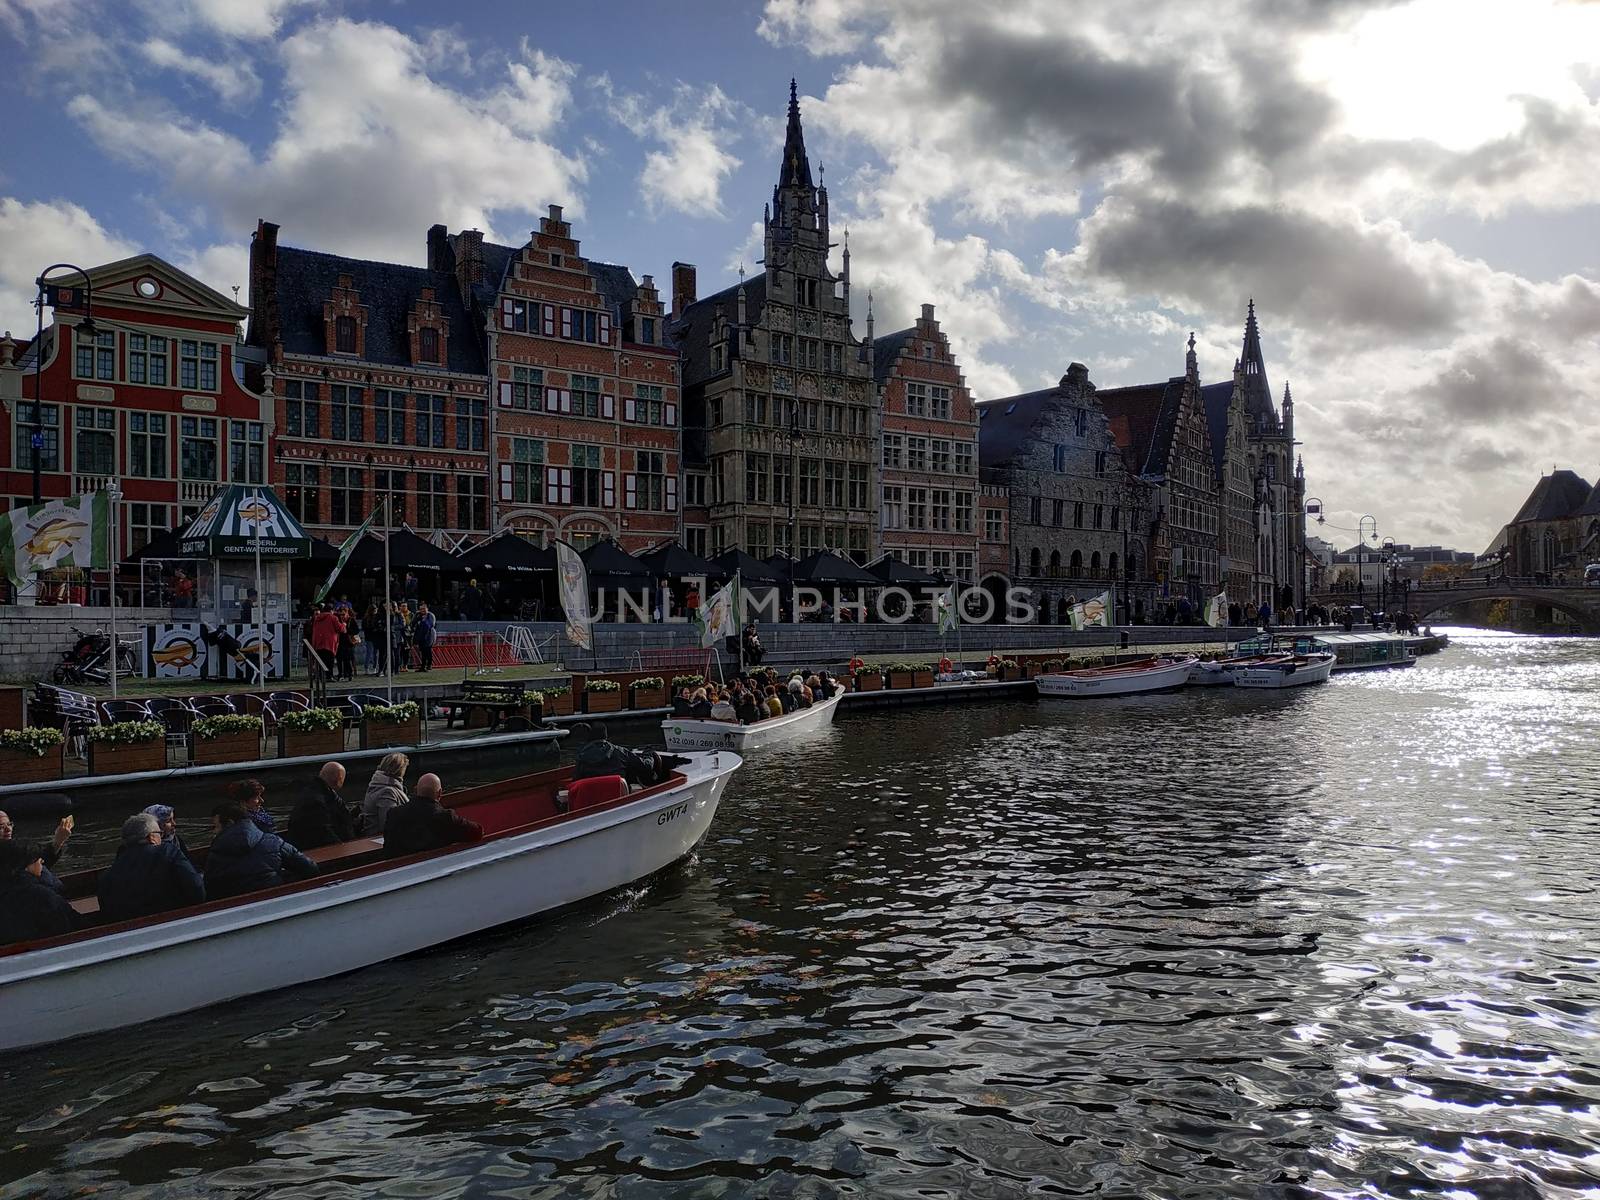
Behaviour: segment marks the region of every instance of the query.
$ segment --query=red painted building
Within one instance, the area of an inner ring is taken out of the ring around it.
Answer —
[[[38,347],[0,339],[0,500],[8,508],[32,502],[36,387],[42,394],[41,494],[46,499],[98,490],[117,479],[124,494],[119,519],[120,557],[134,553],[155,535],[192,518],[220,483],[266,483],[273,414],[270,402],[241,383],[237,333],[248,310],[152,254],[143,254],[89,270],[88,297],[95,333],[92,341],[78,335],[85,312],[82,278],[61,271],[52,277],[60,301]]]

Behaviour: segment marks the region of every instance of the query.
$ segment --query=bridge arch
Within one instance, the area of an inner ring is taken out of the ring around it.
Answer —
[[[1514,600],[1548,607],[1572,617],[1586,634],[1600,635],[1600,590],[1569,586],[1547,587],[1515,582],[1497,583],[1486,586],[1412,588],[1406,595],[1405,605],[1419,623],[1434,619],[1443,610],[1458,604],[1489,600]],[[1330,609],[1356,603],[1358,592],[1323,593],[1313,599]],[[1376,605],[1377,592],[1369,590],[1364,594],[1369,603]],[[1391,610],[1398,606],[1397,596],[1391,603]]]

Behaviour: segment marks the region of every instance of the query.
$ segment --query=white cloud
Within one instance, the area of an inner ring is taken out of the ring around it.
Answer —
[[[737,137],[738,118],[749,115],[714,85],[707,89],[679,83],[665,105],[641,94],[615,92],[608,77],[602,77],[596,86],[607,96],[612,119],[638,136],[658,142],[662,148],[648,151],[639,179],[640,193],[653,213],[666,209],[690,216],[725,216],[721,195],[722,184],[742,162],[727,148]]]
[[[183,49],[164,39],[151,38],[139,46],[140,54],[151,64],[198,80],[213,89],[223,101],[236,104],[254,99],[260,92],[260,80],[248,61],[233,55],[225,61],[214,61]]]
[[[507,65],[503,82],[491,91],[470,95],[442,85],[426,72],[426,47],[389,26],[334,20],[301,29],[281,44],[284,77],[279,123],[266,146],[253,147],[231,134],[162,109],[109,104],[85,93],[74,98],[68,109],[105,151],[159,172],[176,196],[206,206],[219,230],[244,242],[258,215],[282,224],[285,242],[323,247],[348,254],[417,262],[422,253],[423,231],[433,223],[482,228],[495,239],[495,213],[527,214],[555,201],[581,214],[585,165],[553,144],[570,99],[570,66],[533,50]]]
[[[0,245],[9,248],[0,258],[0,331],[10,330],[18,338],[32,338],[38,321],[33,304],[37,291],[35,282],[40,269],[65,260],[89,268],[133,255],[139,248],[104,228],[84,207],[65,200],[26,202],[10,196],[0,198]]]
[[[241,39],[266,39],[276,36],[290,12],[295,9],[317,4],[320,0],[178,0],[177,8],[183,19],[171,23],[180,27],[191,22],[198,24],[226,37]]]

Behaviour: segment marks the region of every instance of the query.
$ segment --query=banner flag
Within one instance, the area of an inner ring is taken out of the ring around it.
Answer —
[[[592,620],[586,567],[576,548],[566,541],[558,540],[552,543],[556,556],[560,603],[566,618],[566,637],[576,646],[593,650]]]
[[[1069,621],[1071,628],[1075,631],[1083,629],[1084,609],[1084,605],[1080,603],[1073,603],[1069,610]]]
[[[0,513],[0,553],[7,576],[19,587],[37,572],[59,567],[108,568],[109,494],[103,490],[90,494],[72,496]]]
[[[375,508],[364,523],[344,540],[339,549],[337,560],[328,577],[315,594],[313,603],[321,603],[332,589],[337,578],[345,567],[350,556],[361,539],[372,527],[379,510]]]
[[[954,584],[938,596],[936,601],[938,629],[941,635],[945,635],[956,625],[959,620]]]
[[[1111,595],[1108,591],[1079,605],[1079,628],[1100,627],[1109,627],[1111,623]]]
[[[720,640],[738,634],[739,576],[736,571],[735,578],[713,595],[701,608],[696,617],[696,622],[700,629],[700,646],[711,647]]]
[[[1226,625],[1228,620],[1228,601],[1226,592],[1221,592],[1211,598],[1208,604],[1206,612],[1206,622],[1209,627],[1220,627]]]

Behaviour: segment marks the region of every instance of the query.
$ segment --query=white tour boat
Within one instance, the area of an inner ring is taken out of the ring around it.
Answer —
[[[1234,674],[1234,685],[1243,688],[1272,689],[1295,687],[1327,682],[1338,658],[1332,651],[1312,651],[1307,653],[1267,660],[1252,666],[1240,667]]]
[[[799,736],[830,725],[844,692],[842,687],[835,685],[835,694],[829,698],[780,717],[770,717],[753,724],[694,718],[668,718],[661,723],[666,747],[675,751],[707,750],[727,750],[742,754],[791,740]]]
[[[1266,654],[1241,654],[1222,659],[1209,661],[1198,661],[1188,681],[1190,686],[1231,686],[1235,684],[1238,670],[1249,668],[1289,659],[1289,654],[1276,655]]]
[[[1112,666],[1036,675],[1035,681],[1039,695],[1054,697],[1107,697],[1180,688],[1186,684],[1198,659],[1193,655],[1173,657],[1155,657]]]
[[[482,841],[386,861],[378,838],[311,851],[325,872],[312,879],[230,899],[0,949],[0,1049],[16,1049],[127,1026],[367,966],[601,894],[648,877],[687,856],[707,833],[729,778],[742,762],[735,754],[693,754],[665,783],[635,793],[584,797],[571,811],[559,812],[556,799],[570,780],[570,767],[464,790],[445,798],[448,806],[484,827]],[[95,912],[92,871],[64,880],[79,912]]]

